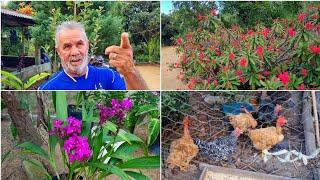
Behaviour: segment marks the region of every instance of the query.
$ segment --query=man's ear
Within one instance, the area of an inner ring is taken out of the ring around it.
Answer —
[[[57,47],[55,47],[55,50],[59,56],[60,56],[60,55],[59,51]]]
[[[90,44],[89,40],[85,42],[87,42],[88,50],[90,48]]]

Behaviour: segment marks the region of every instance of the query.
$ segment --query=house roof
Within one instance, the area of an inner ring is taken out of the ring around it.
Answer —
[[[11,27],[24,26],[30,26],[36,24],[36,23],[32,16],[31,16],[14,11],[5,9],[1,9],[1,24],[7,26]]]

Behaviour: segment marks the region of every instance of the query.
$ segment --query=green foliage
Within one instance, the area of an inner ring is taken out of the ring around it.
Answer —
[[[168,15],[164,14],[161,14],[161,41],[162,45],[174,45],[174,40],[178,34],[186,34],[190,31],[196,30],[199,24],[198,15],[209,14],[210,10],[217,7],[216,2],[200,1],[172,1],[174,9],[172,13]]]
[[[2,78],[1,76],[2,89],[7,88],[18,90],[28,89],[34,85],[38,82],[44,79],[49,76],[50,76],[50,73],[45,72],[38,74],[35,75],[31,77],[25,82],[24,82],[19,78],[13,74],[9,72],[1,70],[1,72]]]
[[[160,41],[159,37],[153,37],[155,38],[151,38],[147,43],[143,42],[139,45],[135,47],[134,46],[134,50],[136,53],[141,55],[136,56],[135,60],[138,62],[159,62],[160,60]]]
[[[134,53],[135,57],[134,59],[138,62],[160,62],[160,49],[159,45],[160,41],[160,26],[159,28],[160,22],[160,1],[145,1],[143,2],[128,2],[124,3],[124,5],[122,9],[122,13],[124,17],[124,27],[125,31],[129,32],[131,36],[130,40],[133,45]]]
[[[162,92],[161,95],[161,113],[162,115],[161,120],[162,126],[164,126],[172,121],[179,122],[177,121],[182,121],[182,118],[189,108],[188,103],[189,98],[187,92],[179,91],[173,92],[175,91],[170,91],[166,92]]]
[[[277,18],[280,20],[283,18],[290,19],[295,18],[295,16],[302,7],[303,3],[299,2],[273,1],[259,1],[243,2],[227,1],[218,2],[222,9],[222,18],[223,19],[227,17],[223,17],[228,14],[233,15],[233,19],[230,19],[230,21],[226,20],[227,27],[231,27],[233,21],[237,21],[239,25],[243,28],[248,28],[256,25],[257,24],[261,23],[265,26],[270,27],[272,24],[274,19]]]

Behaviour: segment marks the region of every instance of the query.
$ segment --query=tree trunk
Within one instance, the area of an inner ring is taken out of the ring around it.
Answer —
[[[2,99],[6,105],[8,113],[13,124],[16,126],[18,135],[20,142],[30,141],[31,142],[38,145],[42,145],[43,142],[37,130],[33,124],[29,113],[28,110],[22,108],[18,99],[17,96],[23,92],[4,91],[1,94]],[[30,93],[32,92],[28,92],[26,93]]]
[[[44,102],[46,102],[45,97],[43,93],[38,91],[37,93],[36,91],[37,99],[38,106],[37,119],[37,127],[39,127],[41,123],[42,125],[47,132],[49,132],[48,125],[47,127],[48,123],[48,112],[46,106]]]

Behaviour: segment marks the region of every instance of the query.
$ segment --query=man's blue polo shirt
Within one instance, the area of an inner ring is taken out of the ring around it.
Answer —
[[[58,72],[46,82],[40,86],[39,90],[125,90],[126,86],[124,80],[119,73],[109,68],[100,68],[88,65],[88,69],[87,74],[79,77],[72,77],[67,74],[64,70]]]

